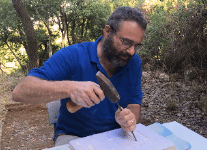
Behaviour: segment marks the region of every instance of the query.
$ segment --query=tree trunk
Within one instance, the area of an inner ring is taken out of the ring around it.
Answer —
[[[62,32],[63,30],[62,35],[62,48],[66,46],[66,36],[67,32],[66,25],[67,27],[66,22],[66,14],[62,12],[61,11],[62,19],[61,18],[63,26]]]
[[[22,39],[24,48],[27,49],[27,43],[25,39],[24,40],[24,35],[22,34],[24,34],[22,30],[19,28],[18,29],[19,33],[21,38]]]
[[[77,43],[76,42],[75,31],[75,18],[72,22],[72,32],[71,30],[73,44]]]
[[[56,16],[58,21],[59,30],[61,31],[61,38],[62,36],[61,44],[61,48],[65,47],[64,46],[64,36],[65,38],[64,33],[63,24],[62,26],[60,19],[62,18],[58,16]]]
[[[48,19],[44,19],[40,14],[38,10],[32,3],[31,1],[31,3],[35,9],[37,14],[43,22],[45,25],[47,29],[49,36],[49,57],[53,56],[52,55],[52,33],[49,27],[49,14],[47,18]]]
[[[63,21],[61,22],[63,22],[64,36],[64,48],[66,45],[67,31],[67,20],[66,13],[62,13],[63,17]]]
[[[53,56],[52,55],[52,33],[49,27],[49,20],[46,21],[48,22],[44,22],[44,23],[47,28],[49,35],[49,57]]]
[[[86,20],[84,16],[83,19],[81,32],[81,37],[83,41],[84,35],[84,28],[85,22]]]
[[[28,69],[31,70],[32,68],[36,68],[39,67],[39,62],[38,53],[37,42],[35,34],[35,29],[34,31],[33,23],[29,15],[28,14],[26,9],[22,1],[20,0],[12,0],[15,9],[21,20],[24,30],[24,31],[26,35],[27,43],[27,47],[26,51],[29,59]]]
[[[68,45],[71,45],[69,38],[68,25],[67,23],[67,35]]]
[[[62,1],[61,0],[59,1],[60,5],[60,10],[61,18],[62,26],[61,30],[62,34],[62,48],[66,46],[66,37],[68,41],[68,45],[69,43],[68,32],[67,17],[66,13],[61,9],[63,9],[61,5]]]

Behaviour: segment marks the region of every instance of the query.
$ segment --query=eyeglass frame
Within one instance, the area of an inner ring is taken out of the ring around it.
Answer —
[[[123,39],[125,38],[120,37],[116,31],[111,25],[110,27],[112,30],[118,37],[122,43],[122,46],[127,49],[124,50],[130,49],[129,48],[133,46],[134,46],[134,49],[136,53],[143,45],[141,43],[137,44],[134,44],[134,41],[129,41],[128,42]],[[131,43],[133,42],[133,44]]]

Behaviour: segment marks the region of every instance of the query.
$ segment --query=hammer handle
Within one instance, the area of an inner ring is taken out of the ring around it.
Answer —
[[[75,104],[72,100],[68,100],[66,104],[67,110],[71,113],[75,113],[76,112],[83,107],[83,106]]]

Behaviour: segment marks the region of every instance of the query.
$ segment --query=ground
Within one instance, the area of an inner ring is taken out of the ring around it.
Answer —
[[[20,105],[16,106],[12,105],[8,105],[6,106],[7,112],[6,117],[4,123],[3,129],[1,147],[2,145],[2,150],[7,149],[12,150],[19,149],[17,150],[36,149],[42,149],[55,146],[53,140],[52,142],[53,134],[53,126],[48,124],[47,111],[46,107],[43,105],[34,106],[28,105]]]
[[[21,74],[15,74],[10,77],[5,77],[1,78],[0,87],[0,141],[1,139],[0,148],[2,150],[25,150],[29,149],[36,150],[52,147],[54,146],[53,138],[54,134],[54,130],[53,125],[49,125],[47,113],[47,109],[45,104],[34,106],[30,105],[26,105],[19,103],[14,102],[12,99],[11,93],[14,88],[17,84],[19,82],[25,77]]]
[[[151,124],[155,122],[163,123],[167,122],[176,121],[180,123],[201,135],[207,138],[207,117],[201,110],[198,106],[199,102],[199,97],[207,91],[198,89],[203,87],[200,87],[198,83],[190,82],[187,83],[178,77],[171,75],[169,80],[168,75],[160,73],[154,72],[144,72],[142,80],[143,99],[142,106],[142,116],[141,123],[145,125]],[[30,149],[34,150],[52,147],[54,145],[52,140],[53,136],[53,126],[48,124],[48,120],[47,111],[45,104],[40,105],[36,106],[19,104],[12,101],[11,92],[16,85],[22,78],[22,76],[16,76],[12,78],[5,79],[0,82],[0,121],[4,120],[0,124],[0,134],[2,131],[1,142],[1,150],[13,149],[24,150]],[[2,127],[3,122],[3,129]]]

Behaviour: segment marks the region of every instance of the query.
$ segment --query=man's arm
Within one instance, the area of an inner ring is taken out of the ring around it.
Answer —
[[[136,123],[139,123],[141,115],[141,106],[138,104],[128,104],[127,108],[131,110],[131,112],[135,115]]]
[[[52,101],[57,100],[61,98],[65,98],[69,96],[69,89],[67,92],[64,87],[66,86],[64,82],[65,81],[50,81],[44,80],[36,77],[30,76],[28,76],[22,80],[15,88],[12,93],[13,99],[14,101],[29,104],[36,104],[47,103]]]
[[[128,104],[127,108],[131,110],[131,112],[135,115],[136,123],[139,123],[141,116],[141,106],[138,104]]]
[[[94,105],[94,103],[98,104],[99,102],[105,98],[103,91],[99,88],[97,84],[93,82],[88,82],[66,81],[49,81],[45,80],[35,77],[31,76],[27,76],[23,81],[19,83],[13,91],[12,93],[13,99],[14,101],[19,102],[30,104],[36,104],[47,103],[52,101],[70,97],[73,102],[79,105],[81,105],[85,107],[90,107]]]

